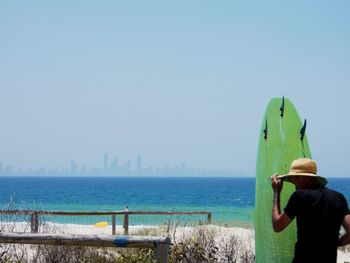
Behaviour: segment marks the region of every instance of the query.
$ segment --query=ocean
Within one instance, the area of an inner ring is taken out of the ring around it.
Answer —
[[[127,205],[130,211],[134,210],[151,211],[211,211],[213,223],[225,224],[240,223],[253,225],[254,219],[255,177],[245,178],[169,177],[49,177],[11,177],[1,176],[0,181],[0,204],[2,208],[6,207],[12,197],[11,209],[33,209],[67,211],[108,211],[123,210]],[[350,178],[329,178],[329,187],[343,193],[350,202]]]

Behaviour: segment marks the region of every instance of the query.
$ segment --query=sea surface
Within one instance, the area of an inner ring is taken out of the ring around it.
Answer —
[[[127,205],[130,211],[134,210],[151,211],[211,211],[213,223],[225,224],[238,223],[253,225],[254,219],[255,177],[245,178],[169,177],[49,177],[12,177],[1,176],[0,181],[0,204],[2,209],[7,208],[10,202],[10,209],[33,209],[67,211],[109,211],[123,210]],[[350,178],[329,178],[329,187],[343,193],[350,202]]]

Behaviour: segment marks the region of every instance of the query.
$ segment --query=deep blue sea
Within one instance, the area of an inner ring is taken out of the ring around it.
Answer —
[[[2,208],[8,204],[10,197],[13,196],[14,202],[11,208],[74,211],[90,211],[123,210],[126,205],[130,211],[134,210],[153,211],[196,211],[200,210],[211,211],[213,221],[217,223],[224,223],[241,222],[253,225],[254,219],[255,178],[238,178],[158,177],[79,177],[0,177],[0,204]],[[329,187],[343,193],[350,202],[350,178],[329,178]]]

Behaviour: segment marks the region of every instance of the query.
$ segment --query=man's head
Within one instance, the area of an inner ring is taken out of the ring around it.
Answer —
[[[317,175],[317,167],[316,162],[310,159],[306,158],[301,158],[293,161],[291,165],[289,173],[284,175],[277,176],[277,178],[290,182],[296,185],[297,188],[302,188],[313,187],[318,185],[321,186],[325,186],[327,183],[327,179],[323,177]]]

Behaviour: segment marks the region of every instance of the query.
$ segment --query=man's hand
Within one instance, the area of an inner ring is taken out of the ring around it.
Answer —
[[[281,213],[280,208],[280,193],[282,189],[283,184],[282,180],[276,178],[277,174],[277,173],[271,176],[271,185],[274,191],[273,204],[272,219],[273,229],[276,233],[281,231],[289,225],[292,220],[288,217],[286,213]]]
[[[283,185],[283,181],[279,179],[278,179],[275,177],[279,174],[277,173],[275,173],[275,174],[271,176],[271,185],[273,189],[274,192],[276,193],[280,193],[282,189]]]

